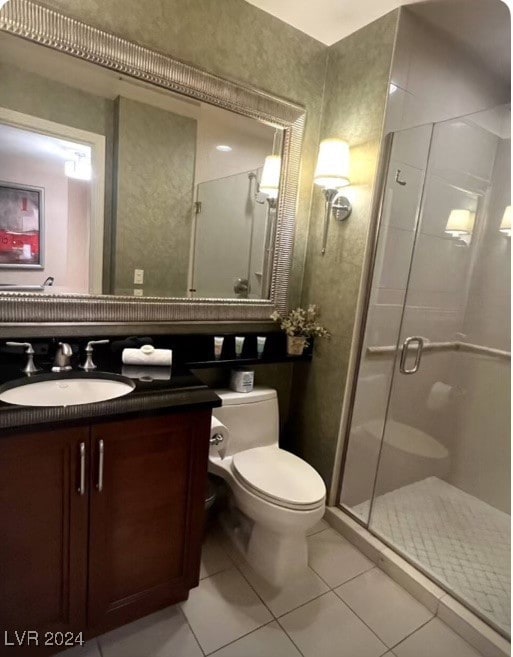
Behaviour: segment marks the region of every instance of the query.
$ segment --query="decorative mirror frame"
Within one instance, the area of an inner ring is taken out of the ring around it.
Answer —
[[[302,107],[254,88],[227,80],[153,50],[149,49],[56,12],[29,0],[10,0],[0,11],[0,30],[174,92],[265,122],[272,126],[284,129],[281,177],[277,213],[277,226],[270,295],[270,300],[141,297],[125,296],[0,292],[0,325],[8,323],[34,323],[107,322],[144,324],[162,322],[266,321],[275,309],[286,311],[295,229],[295,217],[301,152],[306,112]]]

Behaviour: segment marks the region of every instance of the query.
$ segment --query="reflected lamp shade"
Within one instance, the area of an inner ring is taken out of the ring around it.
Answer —
[[[473,232],[475,217],[475,213],[465,209],[453,209],[450,213],[445,230],[445,232],[456,236],[471,234]]]
[[[505,209],[500,226],[500,232],[506,235],[511,235],[511,204],[505,208]]]
[[[319,152],[314,177],[314,183],[326,189],[338,189],[350,184],[349,175],[350,158],[349,145],[346,141],[336,138],[321,140],[319,147]]]
[[[265,194],[270,198],[277,198],[279,189],[281,166],[281,157],[276,155],[270,155],[265,158],[259,189],[261,193]]]

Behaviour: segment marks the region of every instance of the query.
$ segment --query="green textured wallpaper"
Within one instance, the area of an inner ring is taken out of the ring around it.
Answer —
[[[334,334],[331,341],[317,344],[313,363],[294,367],[293,377],[288,366],[274,368],[272,383],[281,390],[280,403],[283,410],[290,408],[286,439],[289,446],[317,468],[328,483],[331,477],[336,447],[357,298],[368,231],[398,12],[393,12],[328,48],[322,44],[242,0],[154,0],[142,3],[138,0],[45,0],[46,5],[63,13],[233,80],[243,82],[304,105],[308,113],[303,150],[290,304],[314,302],[321,306],[324,320]],[[347,193],[353,203],[353,214],[346,224],[331,223],[327,255],[323,258],[320,254],[323,208],[322,193],[311,188],[319,138],[335,136],[346,138],[352,146],[353,182]],[[259,383],[266,384],[263,371]],[[285,399],[292,383],[290,398]]]
[[[295,364],[291,398],[291,411],[287,433],[291,448],[313,465],[329,484],[331,478],[337,443],[349,356],[373,198],[398,13],[394,11],[330,47],[321,132],[321,138],[341,137],[351,144],[351,185],[345,191],[353,206],[352,216],[344,223],[331,221],[326,255],[320,255],[324,214],[324,198],[320,189],[314,189],[302,298],[303,303],[318,303],[321,309],[322,319],[332,333],[330,341],[318,340],[312,365]]]
[[[136,0],[45,0],[44,4],[65,14],[233,80],[243,82],[304,105],[308,113],[303,154],[291,292],[292,303],[298,303],[301,289],[310,209],[312,176],[318,141],[327,50],[323,44],[242,0],[153,0],[147,3]]]
[[[186,296],[192,217],[197,120],[124,98],[117,98],[115,165],[116,169],[114,290],[114,294],[132,294],[135,268],[144,270],[144,296]]]

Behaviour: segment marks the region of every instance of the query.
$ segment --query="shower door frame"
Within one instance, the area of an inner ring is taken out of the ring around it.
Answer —
[[[409,286],[422,219],[425,200],[425,190],[435,130],[435,125],[454,119],[427,123],[431,128],[424,178],[421,187],[420,201],[415,219],[415,231],[408,272],[405,294],[393,360],[391,378],[387,395],[386,408],[367,521],[365,521],[347,506],[341,503],[342,490],[358,383],[358,375],[362,362],[366,331],[381,231],[383,224],[383,213],[384,203],[387,192],[386,181],[390,169],[392,150],[396,133],[403,130],[388,133],[384,136],[377,183],[379,191],[373,209],[369,239],[368,255],[362,300],[358,318],[359,324],[355,342],[353,343],[354,361],[348,375],[352,377],[350,389],[347,398],[347,409],[341,430],[344,439],[341,458],[337,468],[332,494],[336,494],[335,504],[339,509],[403,559],[437,585],[479,618],[488,626],[510,642],[512,636],[481,611],[411,556],[381,534],[371,528],[371,520],[377,481],[379,475],[384,436],[386,431],[398,360],[401,356],[400,346]],[[481,197],[480,206],[486,201],[485,197]]]

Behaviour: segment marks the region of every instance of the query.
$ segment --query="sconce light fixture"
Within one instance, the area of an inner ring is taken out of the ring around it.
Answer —
[[[460,244],[468,246],[470,243],[474,227],[475,217],[475,213],[466,209],[452,209],[446,224],[445,232],[457,240]]]
[[[340,188],[350,185],[349,175],[350,161],[349,144],[344,140],[336,138],[321,140],[314,178],[314,183],[323,188],[325,199],[325,215],[322,247],[321,254],[324,255],[326,251],[329,222],[332,214],[335,219],[342,221],[350,216],[352,208],[348,199],[340,194]]]
[[[279,189],[281,166],[281,157],[277,155],[270,155],[265,158],[259,189],[259,192],[266,195],[269,205],[273,207],[276,205]]]
[[[505,209],[499,229],[502,234],[507,237],[511,237],[511,205],[508,205]]]

